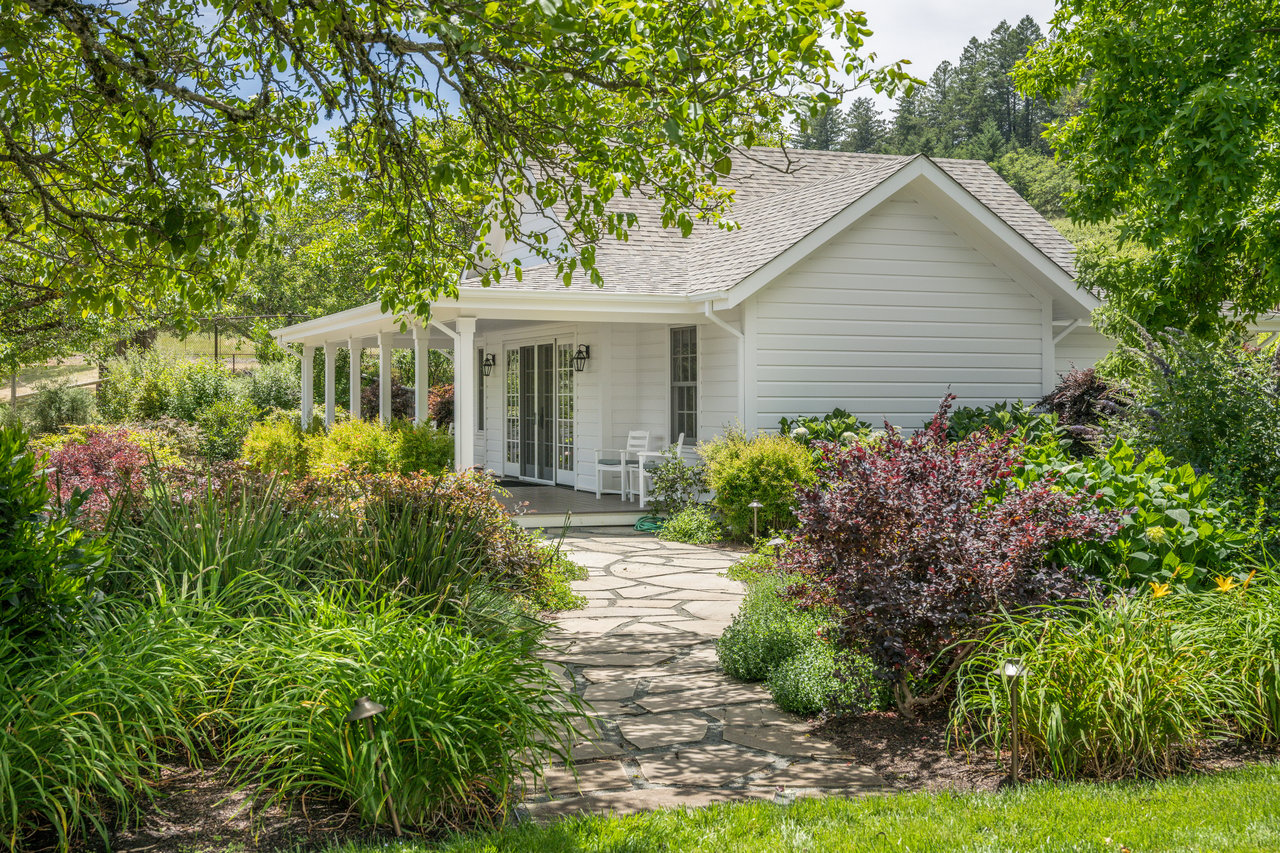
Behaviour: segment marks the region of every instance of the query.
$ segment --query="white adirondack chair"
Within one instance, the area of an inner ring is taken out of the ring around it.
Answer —
[[[649,434],[648,430],[633,430],[628,433],[626,447],[622,449],[595,449],[596,495],[599,500],[603,494],[619,494],[624,501],[628,500],[628,483],[627,470],[637,464],[638,455],[648,450]],[[614,474],[618,476],[619,485],[616,491],[603,489],[603,479],[605,474]]]

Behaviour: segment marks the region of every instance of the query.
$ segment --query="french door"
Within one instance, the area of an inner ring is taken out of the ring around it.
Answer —
[[[510,346],[506,350],[506,472],[536,482],[574,484],[574,373],[572,365],[573,343],[551,340]]]

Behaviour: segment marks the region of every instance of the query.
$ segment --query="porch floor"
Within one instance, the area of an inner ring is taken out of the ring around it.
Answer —
[[[606,494],[597,499],[594,492],[576,491],[570,487],[538,484],[501,485],[510,496],[499,496],[500,501],[515,515],[517,523],[524,527],[562,528],[566,526],[564,518],[569,517],[567,527],[593,526],[632,525],[650,511],[639,509],[638,501],[623,502],[618,495]]]

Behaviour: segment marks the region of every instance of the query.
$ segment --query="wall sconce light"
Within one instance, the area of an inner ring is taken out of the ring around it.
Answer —
[[[584,344],[579,344],[575,353],[572,357],[573,366],[576,372],[583,372],[590,357],[590,347]]]
[[[481,365],[482,374],[486,377],[490,376],[497,362],[495,354],[490,353],[485,355]]]

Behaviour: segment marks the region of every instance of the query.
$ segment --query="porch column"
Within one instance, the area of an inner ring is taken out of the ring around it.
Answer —
[[[429,334],[428,330],[415,326],[413,330],[415,375],[414,390],[414,415],[416,424],[420,425],[430,420],[428,401],[429,387]]]
[[[310,425],[314,406],[313,377],[313,363],[316,346],[304,345],[302,349],[301,376],[300,422],[302,429],[306,430]]]
[[[475,379],[476,363],[474,341],[476,326],[476,318],[462,317],[455,322],[458,336],[455,340],[454,363],[454,415],[455,437],[455,467],[459,472],[468,469],[474,464],[475,415],[476,411],[475,393]]]
[[[335,421],[336,395],[336,359],[338,346],[337,342],[326,342],[325,347],[324,380],[324,421],[326,428],[331,427]]]
[[[360,420],[362,416],[361,407],[361,383],[362,379],[361,370],[362,345],[357,339],[353,338],[348,340],[349,358],[349,411],[351,420]]]
[[[379,419],[384,426],[390,423],[392,417],[391,398],[392,334],[388,332],[379,332],[378,336],[379,354]]]

